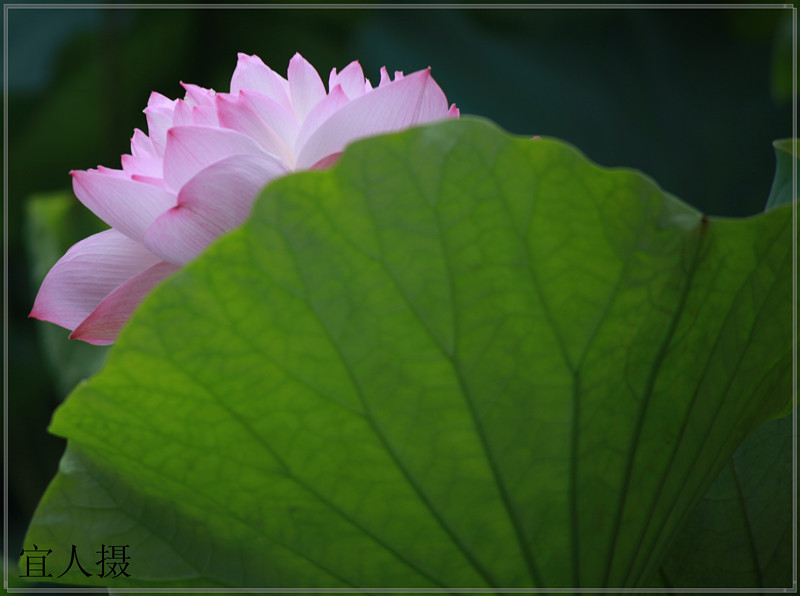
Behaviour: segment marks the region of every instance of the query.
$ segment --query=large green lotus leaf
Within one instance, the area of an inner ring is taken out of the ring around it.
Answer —
[[[787,404],[791,394],[791,207],[780,207],[747,220],[707,219],[634,171],[601,169],[561,142],[510,137],[486,122],[464,119],[356,143],[331,171],[301,173],[278,180],[263,192],[249,221],[150,295],[123,332],[101,373],[72,394],[55,416],[51,430],[71,440],[65,463],[41,503],[25,542],[48,546],[67,562],[72,543],[88,550],[102,544],[130,544],[132,585],[289,586],[316,587],[647,586],[653,579],[676,532],[747,433]]]
[[[730,588],[788,588],[792,586],[793,556],[791,539],[793,526],[791,471],[793,457],[791,412],[794,404],[789,400],[777,421],[770,421],[755,431],[740,445],[682,529],[668,555],[656,581],[662,587],[679,588],[726,586]],[[792,201],[792,163],[796,142],[791,139],[775,141],[776,170],[767,210]]]

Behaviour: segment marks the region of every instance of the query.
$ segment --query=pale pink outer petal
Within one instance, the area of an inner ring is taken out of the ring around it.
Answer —
[[[165,183],[162,177],[150,177],[143,175],[133,174],[131,177],[132,180],[139,182],[148,184],[154,186],[167,192],[171,192],[167,188]]]
[[[350,101],[340,85],[337,84],[325,98],[317,104],[304,121],[297,136],[294,147],[293,155],[298,155],[299,148],[303,147],[311,135],[326,121],[336,112]],[[294,167],[294,158],[292,158],[292,164]]]
[[[380,77],[379,88],[391,82],[391,78],[385,66],[380,68]]]
[[[162,260],[133,240],[112,228],[88,237],[72,246],[48,273],[38,293],[30,316],[42,320],[49,321],[72,330],[91,314],[109,293],[129,279],[141,273]]]
[[[231,94],[236,95],[242,90],[255,91],[265,95],[284,109],[291,113],[292,109],[290,100],[286,91],[288,83],[285,79],[273,71],[257,56],[249,56],[240,52],[238,56],[238,62],[232,77],[230,90]]]
[[[164,155],[164,179],[168,187],[176,191],[203,169],[232,155],[266,155],[265,151],[259,146],[255,140],[241,133],[228,129],[199,126],[179,126],[169,129],[166,149]]]
[[[218,94],[216,99],[217,109],[220,125],[242,133],[255,139],[263,148],[267,152],[277,157],[286,164],[293,164],[293,156],[291,150],[291,146],[287,145],[286,141],[270,127],[248,105],[240,96],[232,96],[228,94]],[[272,101],[264,97],[265,101]]]
[[[173,116],[177,100],[170,100],[159,93],[153,92],[144,111],[148,125],[148,135],[157,154],[162,156],[165,148],[167,131],[173,124]]]
[[[149,137],[144,132],[137,128],[134,130],[134,134],[131,140],[131,148],[133,156],[142,157],[156,156],[157,153]]]
[[[192,108],[185,100],[177,99],[175,104],[173,113],[171,126],[189,126],[194,125],[193,112]],[[161,155],[165,152],[162,148]]]
[[[243,223],[248,216],[259,190],[269,181],[287,172],[280,162],[270,156],[236,155],[205,168],[183,186],[178,198],[178,205],[158,218],[145,234],[142,242],[145,246],[165,260],[181,266],[196,257],[219,236]]]
[[[320,101],[326,96],[324,85],[319,75],[312,65],[297,52],[290,61],[288,69],[288,80],[294,114],[298,122],[302,123],[306,116],[314,107]]]
[[[216,92],[211,89],[207,89],[193,84],[189,84],[181,82],[181,86],[185,89],[185,100],[191,107],[199,106],[214,107],[214,99]]]
[[[192,109],[192,120],[195,125],[218,127],[220,125],[217,112],[215,106],[194,106]]]
[[[331,91],[337,84],[341,85],[342,89],[349,99],[353,99],[359,97],[365,93],[365,80],[363,71],[358,61],[353,61],[344,68],[341,72],[337,74],[336,69],[333,69],[329,78],[329,83],[328,87]]]
[[[283,108],[264,94],[254,91],[241,90],[239,94],[239,98],[245,106],[252,110],[285,144],[289,152],[294,145],[299,129],[299,125],[291,111]],[[288,160],[293,161],[293,158]]]
[[[110,226],[134,240],[140,240],[145,230],[163,213],[176,204],[176,195],[152,185],[109,174],[102,171],[72,171],[74,193],[82,203]]]
[[[165,262],[159,262],[123,283],[111,292],[73,332],[70,336],[71,339],[79,339],[95,345],[107,345],[113,343],[122,328],[147,294],[159,283],[180,268]]]
[[[124,179],[130,179],[130,177],[127,173],[122,170],[114,169],[100,165],[96,167],[96,172],[112,177]]]
[[[400,80],[382,86],[343,106],[322,124],[297,150],[296,169],[306,169],[331,154],[342,151],[347,144],[359,138],[399,130],[407,127],[448,117],[448,105],[445,95],[430,75],[430,68],[412,74]]]
[[[337,162],[340,157],[342,153],[338,152],[329,155],[323,158],[308,168],[314,170],[320,170],[325,169],[332,166]]]
[[[147,107],[151,107],[168,106],[174,105],[174,100],[170,99],[162,94],[157,92],[151,92],[148,101]]]
[[[161,178],[163,175],[163,161],[161,158],[149,156],[135,156],[126,154],[121,156],[122,170],[129,176],[140,176],[155,178]]]

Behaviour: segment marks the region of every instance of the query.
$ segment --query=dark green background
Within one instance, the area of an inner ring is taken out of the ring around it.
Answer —
[[[773,139],[791,136],[791,11],[776,9],[485,9],[187,9],[85,10],[15,8],[8,10],[8,265],[10,549],[19,549],[24,529],[40,496],[54,472],[64,444],[45,432],[53,409],[64,396],[42,358],[38,335],[45,324],[26,319],[37,289],[32,282],[24,240],[25,202],[31,194],[70,188],[69,170],[105,165],[119,168],[119,155],[127,151],[134,127],[146,128],[143,110],[151,90],[173,97],[182,96],[181,80],[227,92],[237,52],[255,53],[282,75],[293,52],[299,51],[318,68],[326,82],[329,70],[359,58],[367,76],[377,83],[380,66],[407,72],[431,66],[436,80],[463,113],[488,117],[515,134],[554,136],[572,143],[601,165],[637,168],[654,178],[664,189],[712,215],[745,216],[763,210],[774,172]],[[70,243],[87,234],[80,219],[68,234]]]

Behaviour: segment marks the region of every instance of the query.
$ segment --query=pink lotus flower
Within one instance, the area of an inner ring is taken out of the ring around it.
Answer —
[[[289,62],[288,81],[270,69],[258,57],[240,54],[228,94],[185,84],[185,99],[172,100],[153,92],[145,110],[149,135],[136,129],[131,141],[131,155],[122,155],[122,170],[104,168],[71,172],[74,192],[81,202],[112,227],[73,245],[48,273],[37,296],[30,316],[74,330],[69,337],[100,345],[111,343],[144,296],[158,283],[198,255],[217,237],[244,222],[259,190],[270,180],[293,171],[326,167],[334,163],[347,144],[357,139],[460,115],[454,105],[449,108],[444,93],[430,76],[430,68],[406,76],[396,71],[393,81],[383,67],[379,87],[373,88],[356,60],[339,72],[331,71],[327,92],[316,70],[298,53]]]

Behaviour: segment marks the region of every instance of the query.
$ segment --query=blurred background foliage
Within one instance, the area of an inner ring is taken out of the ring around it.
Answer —
[[[227,92],[238,52],[255,53],[282,75],[293,53],[299,50],[323,75],[358,58],[367,76],[377,83],[380,66],[408,72],[431,66],[434,77],[463,114],[480,115],[517,134],[551,136],[568,141],[602,166],[635,168],[654,178],[664,189],[712,215],[745,216],[763,211],[775,168],[772,141],[791,136],[792,30],[789,9],[568,9],[476,8],[418,9],[268,8],[70,9],[53,5],[47,8],[7,9],[8,53],[8,332],[9,459],[11,551],[20,548],[24,530],[44,489],[53,476],[64,445],[45,431],[53,410],[79,380],[101,364],[105,350],[67,340],[68,331],[26,318],[44,273],[71,244],[103,227],[71,194],[68,171],[104,165],[117,168],[135,127],[147,130],[143,110],[151,90],[173,97],[183,96],[180,80]]]

